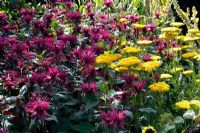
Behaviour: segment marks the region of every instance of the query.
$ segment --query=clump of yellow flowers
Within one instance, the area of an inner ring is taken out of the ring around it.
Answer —
[[[122,57],[122,55],[120,54],[115,54],[105,53],[103,54],[102,54],[96,57],[96,64],[110,64],[115,61],[116,61]]]
[[[183,101],[180,101],[175,104],[178,108],[183,109],[189,109],[190,107],[190,102],[186,100],[181,100]]]
[[[138,70],[142,70],[151,72],[152,71],[157,68],[161,65],[161,62],[159,61],[147,61],[149,62],[144,62],[139,65]]]
[[[171,25],[170,26],[174,27],[178,27],[178,28],[184,25],[184,23],[180,22],[173,22],[169,24]]]
[[[189,52],[182,54],[182,58],[189,59],[187,58],[191,58],[199,54],[195,51],[191,51],[193,52]]]
[[[137,53],[141,52],[141,49],[140,48],[132,47],[126,47],[123,49],[125,53]]]
[[[179,34],[180,30],[179,28],[175,27],[169,27],[161,29],[162,34],[161,35],[167,39],[173,39]]]
[[[193,105],[198,106],[196,107],[200,108],[200,101],[198,100],[192,100],[190,101],[186,100],[182,100],[174,104],[180,109],[190,109],[190,106]]]
[[[141,60],[134,56],[130,56],[132,57],[123,58],[118,61],[117,66],[129,67],[133,65],[135,65],[141,63]]]
[[[137,42],[137,44],[145,46],[147,46],[153,43],[153,41],[149,40],[141,40]]]
[[[160,79],[168,79],[174,77],[172,75],[168,74],[161,74],[160,77]]]
[[[169,91],[170,87],[167,83],[163,82],[156,82],[158,83],[154,83],[149,86],[149,88],[151,91],[160,92],[164,92]]]

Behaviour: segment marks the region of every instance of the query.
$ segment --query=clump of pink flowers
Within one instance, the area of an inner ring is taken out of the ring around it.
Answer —
[[[124,128],[124,121],[126,117],[125,111],[123,111],[116,109],[112,109],[114,110],[111,110],[107,112],[102,112],[100,115],[101,120],[102,118],[102,125],[108,127],[117,129],[122,128]]]
[[[25,111],[31,119],[35,119],[36,117],[36,119],[45,120],[45,117],[46,119],[48,115],[47,110],[50,106],[50,104],[47,99],[47,97],[41,97],[37,96],[39,95],[38,93],[34,93],[33,95],[33,99],[28,102],[25,107]]]

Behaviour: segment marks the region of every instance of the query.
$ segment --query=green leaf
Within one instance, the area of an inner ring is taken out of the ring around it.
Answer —
[[[103,41],[101,42],[96,43],[97,46],[101,47],[105,47],[105,43]]]
[[[86,107],[85,105],[86,110],[91,109],[96,106],[99,102],[96,96],[95,96],[88,94],[85,96],[86,103]]]
[[[184,119],[180,116],[178,116],[174,119],[174,123],[177,124],[184,123]]]
[[[134,0],[134,7],[137,8],[138,8],[139,4],[140,4],[140,0]]]
[[[26,85],[22,86],[22,87],[19,91],[19,96],[24,96],[24,95],[28,90],[27,85]]]
[[[96,6],[97,7],[101,7],[103,4],[103,0],[95,0]]]
[[[71,121],[69,119],[65,118],[58,118],[58,132],[67,132],[71,127]]]
[[[131,111],[125,110],[125,112],[126,116],[130,117],[133,121],[133,113]]]
[[[163,124],[168,122],[172,122],[173,116],[171,113],[163,113],[165,114],[161,114],[160,117],[160,123]]]
[[[150,114],[151,113],[156,113],[156,110],[150,107],[148,108],[139,108],[138,110],[141,112],[145,112]]]
[[[193,119],[195,116],[195,112],[192,110],[188,110],[184,113],[183,118],[186,119]]]
[[[31,119],[31,122],[29,126],[28,131],[31,131],[35,126],[36,128],[37,123],[36,119]]]
[[[171,130],[175,129],[175,124],[171,123],[167,123],[165,126],[165,130],[164,128],[165,132],[167,132]]]
[[[108,73],[111,78],[111,79],[115,79],[115,71],[110,69],[108,69]]]
[[[78,132],[81,133],[91,133],[91,132],[94,127],[92,124],[85,122],[86,123],[76,124],[78,125],[73,125],[72,128],[73,130]]]
[[[44,120],[49,121],[56,121],[54,122],[58,123],[57,117],[54,115],[52,115]]]
[[[54,19],[51,23],[50,27],[51,26],[53,28],[55,28],[56,27],[58,23],[57,19]]]

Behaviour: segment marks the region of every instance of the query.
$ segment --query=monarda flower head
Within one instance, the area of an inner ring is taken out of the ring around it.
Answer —
[[[102,125],[108,127],[116,129],[124,128],[124,120],[126,116],[125,112],[117,109],[112,109],[114,110],[111,110],[107,112],[102,112],[100,115],[101,120],[102,118]]]
[[[81,85],[81,87],[83,91],[84,94],[94,94],[94,90],[95,91],[97,87],[96,83],[85,83]]]
[[[111,7],[113,3],[113,0],[104,0],[104,5],[108,7]]]
[[[147,32],[152,31],[152,32],[156,30],[156,25],[152,23],[153,24],[147,24],[145,27]]]
[[[79,23],[81,19],[81,13],[77,11],[75,12],[68,13],[64,16],[66,16],[70,22]]]
[[[41,87],[44,83],[46,77],[46,73],[44,72],[39,72],[41,73],[37,72],[33,72],[31,76],[31,81],[34,85],[34,83],[40,85]]]
[[[0,13],[0,24],[4,25],[5,24],[6,24],[7,19],[8,21],[8,15],[7,17],[6,13]]]
[[[88,66],[88,65],[96,63],[95,62],[95,55],[93,51],[89,49],[85,49],[87,50],[83,50],[81,56],[80,54],[81,58],[81,64]]]
[[[85,77],[91,77],[92,78],[96,76],[96,71],[94,67],[87,67],[87,66],[83,68],[81,75],[83,75]]]
[[[35,119],[45,120],[45,119],[48,115],[48,113],[46,112],[50,106],[50,103],[48,102],[46,97],[44,98],[38,97],[34,97],[34,99],[28,102],[25,107],[25,109],[24,107],[25,111],[30,118],[32,119],[37,118]]]

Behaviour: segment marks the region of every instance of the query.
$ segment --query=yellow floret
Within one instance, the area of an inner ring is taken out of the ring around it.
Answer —
[[[132,57],[123,58],[118,61],[117,66],[129,67],[133,65],[135,65],[141,63],[141,60],[134,56],[130,56]]]
[[[152,71],[157,68],[161,65],[161,62],[159,61],[149,61],[147,62],[141,63],[138,68],[138,70],[142,70],[151,72]]]
[[[149,86],[149,89],[152,91],[160,92],[164,92],[169,91],[170,86],[164,82],[156,82],[158,83],[154,83]]]
[[[190,107],[190,102],[186,100],[181,100],[183,101],[180,101],[175,104],[178,108],[183,109],[189,109]]]

